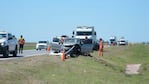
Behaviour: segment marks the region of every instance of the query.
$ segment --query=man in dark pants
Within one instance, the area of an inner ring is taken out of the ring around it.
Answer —
[[[19,45],[19,53],[23,53],[23,49],[25,42],[25,41],[22,35],[21,35],[18,41]]]

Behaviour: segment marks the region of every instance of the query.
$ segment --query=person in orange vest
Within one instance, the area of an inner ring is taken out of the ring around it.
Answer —
[[[22,35],[21,35],[18,41],[19,45],[19,53],[23,53],[23,49],[25,42],[25,40]]]
[[[99,45],[99,56],[103,56],[103,53],[104,43],[102,39],[103,38],[100,38]]]

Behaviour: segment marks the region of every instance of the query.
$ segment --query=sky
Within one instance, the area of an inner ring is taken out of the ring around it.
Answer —
[[[115,36],[119,39],[121,37],[123,37],[130,42],[149,42],[149,37],[148,39],[149,33],[149,0],[0,0],[0,31],[6,31],[14,34],[18,39],[22,34],[26,41],[27,42],[36,42],[40,40],[47,40],[51,41],[51,39],[55,36],[66,35],[70,36],[72,35],[72,31],[76,29],[77,26],[94,26],[97,33],[97,39],[102,38],[108,41],[110,36]]]

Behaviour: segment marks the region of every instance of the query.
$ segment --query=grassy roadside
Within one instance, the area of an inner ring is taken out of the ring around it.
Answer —
[[[26,42],[24,46],[24,50],[31,50],[36,48],[36,43],[34,42]]]
[[[99,59],[97,54],[99,53],[97,52],[92,53],[92,57],[78,56],[80,57],[66,59],[64,63],[61,61],[59,56],[51,56],[47,55],[41,56],[36,56],[27,58],[5,61],[0,61],[0,67],[1,65],[0,72],[0,84],[148,84],[149,82],[149,76],[148,78],[149,72],[149,61],[148,63],[149,55],[149,46],[147,45],[132,45],[134,46],[129,46],[125,47],[125,46],[118,47],[114,47],[106,48],[104,51],[104,55],[103,57]],[[140,63],[142,64],[140,72],[142,72],[138,75],[128,76],[124,74],[125,65],[131,63]]]

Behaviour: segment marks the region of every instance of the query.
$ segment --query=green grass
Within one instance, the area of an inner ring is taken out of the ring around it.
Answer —
[[[24,46],[24,50],[31,50],[36,48],[36,43],[30,42],[26,42]]]
[[[0,67],[1,65],[0,72],[0,84],[148,84],[149,82],[149,60],[148,62],[149,56],[149,45],[134,45],[130,46],[112,47],[104,49],[104,55],[103,57],[99,59],[98,54],[98,52],[96,52],[92,53],[93,57],[80,56],[76,58],[71,58],[67,59],[63,62],[62,62],[60,57],[58,56],[51,56],[47,55],[31,57],[27,58],[13,60],[5,61],[0,61]],[[140,71],[140,74],[136,75],[125,75],[125,72],[124,74],[126,64],[130,64],[132,63],[134,64],[138,63],[142,64]]]

